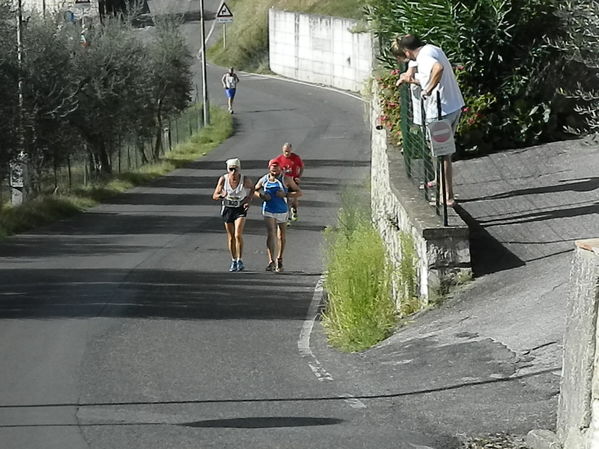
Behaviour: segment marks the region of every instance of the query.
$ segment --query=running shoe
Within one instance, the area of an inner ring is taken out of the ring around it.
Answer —
[[[299,219],[298,215],[297,210],[296,208],[292,208],[291,211],[291,216],[290,221],[294,222],[298,220]]]
[[[267,271],[271,271],[271,272],[276,270],[276,266],[275,262],[271,261],[268,265],[265,270]]]
[[[280,259],[277,259],[276,267],[275,271],[278,272],[283,272],[283,262],[282,258],[278,258]]]
[[[232,261],[230,266],[229,271],[232,272],[238,271],[238,262],[236,261]]]
[[[238,260],[237,263],[237,271],[243,271],[245,267],[243,262],[242,260]]]

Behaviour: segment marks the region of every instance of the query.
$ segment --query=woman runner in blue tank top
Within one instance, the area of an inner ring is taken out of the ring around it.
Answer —
[[[261,178],[255,186],[255,195],[263,200],[262,212],[267,229],[267,251],[269,259],[269,263],[265,270],[279,272],[283,271],[283,256],[286,240],[286,228],[288,217],[288,211],[287,198],[297,198],[302,195],[301,191],[293,179],[289,177],[285,177],[278,162],[274,159],[269,162],[269,173]]]

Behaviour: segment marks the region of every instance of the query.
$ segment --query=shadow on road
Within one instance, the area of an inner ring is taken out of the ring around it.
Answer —
[[[456,211],[468,226],[470,231],[470,246],[472,270],[475,277],[477,277],[496,272],[510,269],[526,265],[523,261],[510,251],[487,231],[484,226],[473,217],[461,206],[458,203],[455,208]]]
[[[4,294],[0,295],[0,319],[37,318],[119,317],[124,318],[166,318],[186,320],[245,320],[249,319],[266,320],[304,320],[307,312],[306,296],[310,296],[313,281],[298,273],[293,276],[282,276],[272,273],[246,273],[152,270],[136,270],[130,273],[126,270],[94,269],[41,269],[37,270],[19,270],[19,280],[9,281],[12,275],[9,269],[0,271]]]

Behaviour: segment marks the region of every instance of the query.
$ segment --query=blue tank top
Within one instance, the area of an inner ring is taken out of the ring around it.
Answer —
[[[276,196],[276,191],[283,190],[286,194],[288,190],[286,187],[282,176],[273,181],[269,181],[269,176],[265,175],[263,178],[263,184],[264,192],[269,194],[272,198],[268,201],[264,201],[263,206],[263,211],[274,213],[284,213],[288,212],[288,207],[286,198],[280,198]]]

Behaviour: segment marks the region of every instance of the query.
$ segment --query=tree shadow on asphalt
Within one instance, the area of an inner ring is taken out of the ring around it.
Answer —
[[[4,293],[0,297],[0,319],[41,319],[94,317],[199,320],[304,320],[313,291],[314,275],[295,272],[293,276],[283,276],[273,273],[238,273],[198,271],[90,269],[21,269],[17,278],[11,270],[0,270]]]
[[[562,180],[558,180],[558,184],[546,186],[533,187],[522,189],[518,189],[477,198],[470,198],[459,201],[463,203],[510,198],[520,196],[565,192],[569,191],[578,192],[590,192],[599,189],[599,177],[589,177],[587,178],[572,179]]]

